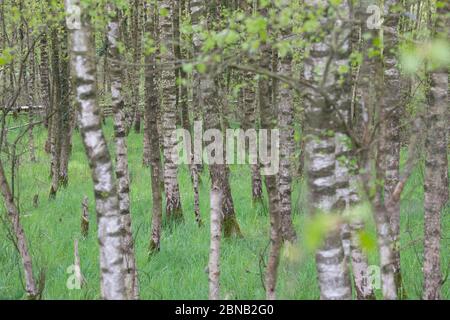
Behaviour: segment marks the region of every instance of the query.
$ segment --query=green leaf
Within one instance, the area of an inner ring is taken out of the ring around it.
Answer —
[[[236,31],[232,30],[228,30],[228,31],[225,38],[225,43],[229,45],[232,44],[237,43],[240,38],[239,34]]]
[[[183,71],[186,73],[192,73],[193,69],[193,64],[191,63],[185,63],[187,64],[183,64],[182,67]]]
[[[401,50],[400,55],[400,60],[402,65],[404,69],[407,73],[415,73],[419,68],[423,61],[423,60],[418,54],[415,50],[414,48],[409,48]]]
[[[314,251],[321,246],[327,234],[332,230],[339,226],[340,219],[338,215],[330,213],[316,213],[313,217],[307,220],[305,224],[305,245],[309,250]]]
[[[433,64],[437,66],[437,67],[449,65],[450,63],[450,45],[447,41],[440,39],[436,39],[431,43],[431,47],[429,51],[429,58]]]
[[[206,72],[206,65],[202,63],[196,65],[196,69],[199,71],[197,72],[204,73]]]
[[[169,14],[169,10],[166,8],[160,8],[159,13],[161,17],[167,17]]]
[[[319,27],[320,25],[318,20],[316,19],[309,19],[311,20],[307,20],[304,24],[304,30],[307,32],[312,32],[316,31]]]
[[[338,69],[338,73],[342,75],[345,74],[347,74],[349,71],[349,66],[345,64],[346,65],[339,65]]]
[[[266,32],[267,24],[267,20],[262,17],[257,17],[255,18],[250,18],[246,20],[246,28],[249,34],[261,34],[262,32]]]
[[[342,2],[342,0],[329,0],[331,5],[336,6],[336,7],[340,5]]]
[[[6,48],[4,51],[0,52],[0,66],[3,65],[9,64],[13,60],[14,56],[11,54],[11,50],[10,48]]]

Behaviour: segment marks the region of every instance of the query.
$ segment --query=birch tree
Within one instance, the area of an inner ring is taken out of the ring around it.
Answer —
[[[110,66],[112,106],[114,114],[114,128],[116,151],[116,176],[118,183],[118,190],[119,210],[124,228],[125,233],[124,238],[125,242],[123,248],[126,271],[125,283],[127,294],[130,299],[137,298],[139,294],[138,289],[136,265],[134,250],[134,242],[131,223],[130,193],[130,188],[126,134],[126,122],[123,98],[122,97],[122,82],[123,72],[119,64],[120,58],[120,54],[117,46],[117,42],[119,38],[119,23],[117,17],[117,12],[113,5],[108,5],[107,9],[110,16],[110,20],[108,24],[108,31],[107,35],[108,43],[108,55],[111,61]]]
[[[176,143],[174,135],[176,127],[176,100],[175,71],[171,68],[163,68],[161,76],[161,80],[163,88],[162,105],[163,116],[162,120],[164,141],[164,180],[166,199],[166,215],[169,219],[178,220],[182,219],[183,217],[179,187],[177,177],[177,165],[174,158],[176,147]],[[160,8],[161,15],[160,17],[161,39],[161,64],[168,66],[174,63],[173,39],[172,22],[173,9],[172,0],[162,0]]]
[[[423,264],[424,278],[424,287],[423,298],[427,300],[434,300],[441,299],[441,287],[443,283],[441,267],[441,215],[449,197],[448,162],[447,154],[448,138],[448,68],[444,66],[430,72],[429,79],[430,87],[427,96],[428,103],[427,118],[426,151],[424,189],[425,190],[424,205],[425,210],[424,217],[424,260]],[[448,16],[450,5],[446,3],[437,8],[437,15],[435,25],[435,38],[440,39],[449,39],[450,20]]]
[[[345,51],[350,47],[345,42],[349,34],[349,28],[347,23],[339,20],[349,16],[348,7],[344,4],[337,8],[339,15],[333,14],[320,18],[320,27],[331,32],[313,43],[305,60],[304,73],[304,78],[314,85],[313,89],[309,89],[310,98],[306,104],[308,120],[306,150],[308,185],[310,196],[311,210],[313,214],[326,214],[332,222],[339,220],[336,212],[339,208],[338,181],[336,163],[336,129],[337,116],[335,111],[338,107],[338,101],[346,102],[348,92],[340,91],[340,86],[338,80],[338,65],[345,65],[347,61],[339,61],[337,57],[346,57]],[[329,229],[322,244],[316,252],[316,263],[318,275],[321,299],[328,300],[351,299],[351,288],[349,275],[338,224]],[[322,5],[327,8],[325,3],[321,1],[309,1],[310,9],[315,10]]]
[[[396,50],[397,50],[399,42],[398,38],[399,16],[396,11],[400,3],[396,0],[389,0],[384,2],[384,10],[387,17],[384,23],[383,42],[383,68],[384,72],[383,79],[383,91],[382,108],[384,116],[382,126],[384,142],[384,167],[385,171],[384,188],[384,195],[386,204],[390,204],[386,208],[390,223],[393,248],[393,263],[395,280],[399,298],[403,295],[403,290],[400,263],[400,252],[399,248],[400,234],[400,202],[390,200],[396,186],[399,182],[400,178],[400,121],[403,105],[401,78]]]
[[[102,132],[100,114],[97,101],[95,62],[93,58],[91,36],[91,29],[87,12],[80,5],[80,0],[65,0],[65,7],[67,15],[66,21],[70,36],[70,59],[73,72],[80,131],[91,170],[95,196],[98,227],[98,240],[100,248],[100,259],[101,293],[103,299],[127,299],[127,293],[125,285],[126,268],[124,261],[123,247],[125,242],[125,232],[120,211],[114,172],[106,140]]]
[[[292,185],[292,172],[291,165],[293,156],[292,151],[294,148],[294,130],[293,126],[294,118],[294,108],[293,91],[288,84],[280,84],[277,91],[278,119],[278,125],[280,129],[280,164],[279,181],[280,203],[281,224],[282,236],[285,241],[295,242],[297,237],[292,222],[292,203],[291,199]],[[282,74],[292,74],[292,53],[288,52],[284,56],[279,58],[278,67],[278,72]],[[283,37],[288,37],[292,32],[288,29],[282,33]]]
[[[214,134],[214,143],[223,147],[223,138],[220,109],[219,111],[218,89],[215,81],[219,70],[212,64],[206,66],[206,70],[198,76],[201,96],[199,97],[204,111],[205,129],[209,130],[213,130]],[[209,161],[209,168],[211,179],[211,185],[221,188],[223,195],[222,199],[223,227],[224,237],[228,237],[235,236],[240,237],[242,234],[237,220],[233,202],[229,180],[229,169],[225,163],[216,162],[212,155],[208,153]],[[208,13],[208,7],[198,1],[191,4],[191,12],[195,19],[203,19],[195,21],[201,21],[206,30],[213,31],[212,25],[215,17],[217,17],[215,10],[211,7]],[[194,43],[198,50],[202,41],[194,36]],[[215,148],[216,157],[219,153],[224,154],[224,150],[219,150]],[[197,50],[196,54],[201,54]]]
[[[280,196],[276,174],[269,174],[264,176],[264,180],[269,200],[270,224],[270,248],[269,255],[265,277],[265,281],[266,299],[275,301],[276,295],[277,273],[278,269],[282,237],[281,229]],[[261,125],[263,129],[270,130],[274,128],[275,119],[273,116],[274,107],[271,102],[270,95],[270,83],[268,77],[262,77],[259,81],[259,102],[261,113]],[[261,50],[260,67],[270,71],[271,68],[271,50],[266,48]],[[270,155],[273,148],[278,148],[278,145],[273,145],[271,139],[267,139],[267,150]],[[268,13],[268,8],[261,8],[260,10],[262,17],[267,17]],[[270,164],[266,164],[268,167]]]
[[[145,118],[147,130],[143,133],[147,135],[149,143],[149,161],[151,173],[152,203],[152,222],[149,251],[159,251],[160,246],[162,215],[162,198],[161,187],[163,183],[160,178],[162,169],[161,166],[159,135],[157,122],[159,105],[158,92],[158,88],[156,83],[157,77],[157,72],[155,64],[156,58],[156,52],[145,55]],[[157,22],[156,17],[156,4],[150,4],[146,9],[146,31],[151,38],[156,38],[156,34],[157,30],[156,26]]]
[[[220,272],[220,255],[221,229],[222,219],[223,221],[222,212],[222,193],[221,189],[213,185],[210,195],[211,219],[210,230],[210,248],[208,269],[209,275],[209,300],[218,300],[220,297],[220,286],[219,282]]]

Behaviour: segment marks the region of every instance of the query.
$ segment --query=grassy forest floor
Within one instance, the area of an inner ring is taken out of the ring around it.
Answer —
[[[38,163],[29,163],[27,154],[22,156],[16,184],[16,194],[19,198],[22,220],[33,258],[35,272],[45,271],[46,283],[43,299],[96,299],[100,297],[98,255],[93,190],[89,168],[79,133],[74,131],[73,150],[69,166],[69,186],[59,191],[55,200],[48,200],[50,157],[43,150],[47,132],[42,128],[35,128]],[[201,214],[205,224],[200,230],[194,220],[192,186],[188,170],[180,168],[179,179],[185,223],[170,227],[165,225],[162,234],[161,251],[149,257],[147,251],[150,233],[151,209],[150,170],[142,166],[142,134],[138,135],[133,132],[128,137],[131,180],[132,217],[140,282],[141,299],[208,299],[208,276],[205,270],[208,262],[209,244],[209,174],[204,170],[200,192]],[[265,295],[262,283],[264,272],[264,263],[261,257],[267,254],[269,239],[269,219],[263,209],[252,208],[250,169],[246,166],[233,166],[231,172],[231,186],[236,211],[244,239],[227,239],[222,242],[221,261],[221,297],[227,299],[264,299]],[[319,295],[313,253],[305,247],[305,198],[301,181],[295,181],[293,194],[294,224],[300,240],[296,246],[283,249],[279,272],[278,299],[317,299]],[[408,298],[420,299],[422,288],[423,217],[423,170],[417,168],[411,178],[404,192],[401,204],[402,223],[401,244],[401,259],[404,281]],[[0,299],[20,299],[24,297],[20,258],[11,241],[7,240],[5,224],[0,226]],[[68,290],[66,283],[71,274],[67,273],[67,268],[73,264],[73,240],[78,237],[82,272],[88,284],[79,290]],[[448,212],[443,215],[442,268],[445,274],[449,271],[450,257],[450,216]],[[84,195],[88,195],[91,224],[89,236],[82,240],[80,232],[81,204]],[[113,152],[113,130],[110,119],[104,129]],[[443,298],[450,299],[450,279],[442,287]],[[377,265],[377,251],[373,248],[369,253],[369,264]],[[374,225],[369,223],[368,232],[371,239],[375,239]],[[33,196],[39,195],[40,202],[37,208],[33,208]],[[5,215],[5,209],[1,206],[1,215]],[[26,141],[22,149],[26,151]]]

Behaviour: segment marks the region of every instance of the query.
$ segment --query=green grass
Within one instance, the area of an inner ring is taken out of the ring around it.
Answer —
[[[99,299],[99,273],[93,189],[89,169],[79,133],[74,133],[72,154],[69,167],[69,186],[59,191],[55,200],[48,200],[50,158],[43,150],[46,134],[43,128],[35,128],[38,163],[29,163],[27,153],[22,156],[17,187],[23,223],[33,259],[35,272],[44,271],[47,278],[43,299]],[[149,257],[147,251],[149,241],[151,206],[151,189],[149,169],[142,167],[142,136],[131,133],[128,139],[129,147],[129,159],[132,183],[131,187],[133,230],[136,241],[136,253],[142,299],[208,299],[208,278],[205,269],[207,265],[209,248],[209,178],[207,172],[203,173],[200,192],[202,218],[206,222],[203,228],[198,228],[194,220],[192,186],[187,168],[180,168],[179,179],[185,222],[171,228],[165,227],[162,233],[161,252]],[[269,234],[269,216],[259,213],[251,204],[251,176],[247,166],[232,166],[231,184],[236,211],[244,238],[223,240],[221,249],[221,296],[226,299],[264,299],[265,295],[262,283],[264,272],[261,260],[267,253]],[[278,299],[317,299],[319,295],[313,254],[303,246],[304,226],[305,198],[301,182],[295,182],[293,195],[294,207],[294,224],[300,239],[295,247],[283,250],[279,271]],[[420,298],[422,288],[423,218],[423,180],[420,170],[416,170],[408,183],[402,202],[402,218],[401,251],[403,272],[408,298],[416,299]],[[24,299],[20,258],[7,236],[5,227],[0,225],[0,299]],[[82,271],[88,284],[80,290],[69,290],[65,284],[70,275],[65,271],[73,262],[73,238],[79,238]],[[88,195],[91,218],[91,229],[87,239],[81,239],[80,230],[81,203],[84,195]],[[449,243],[450,218],[446,213],[443,218],[442,265],[444,271],[448,271],[450,258]],[[111,121],[104,129],[113,152]],[[442,292],[445,299],[450,299],[450,280],[443,285]],[[370,264],[377,264],[377,253],[373,250],[369,255]],[[34,194],[39,194],[39,208],[32,208]],[[372,222],[368,227],[370,235],[375,236]],[[3,205],[0,210],[4,214]]]

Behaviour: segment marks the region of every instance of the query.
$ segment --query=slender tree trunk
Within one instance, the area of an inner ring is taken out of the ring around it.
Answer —
[[[375,212],[375,221],[377,232],[378,249],[380,254],[380,259],[381,281],[383,297],[388,300],[397,300],[397,288],[395,278],[395,273],[394,258],[390,224],[386,207],[384,204],[382,196],[382,187],[378,183],[376,186],[376,194],[374,202]],[[378,146],[376,164],[377,168],[376,173],[376,181],[382,181],[384,176],[384,157],[383,153],[384,149],[384,137],[381,137]]]
[[[166,198],[166,214],[167,218],[175,221],[182,220],[183,216],[179,187],[177,179],[177,164],[174,158],[176,147],[176,143],[174,133],[176,129],[176,110],[175,97],[176,99],[175,72],[171,69],[164,69],[162,72],[163,98],[162,96],[163,118],[164,150],[164,179]],[[163,0],[161,3],[161,9],[165,9],[168,14],[160,17],[161,37],[161,45],[165,47],[161,54],[161,63],[164,65],[171,65],[174,61],[172,22],[172,17],[173,11],[172,0]]]
[[[30,63],[29,64],[29,86],[26,86],[27,92],[26,92],[29,98],[30,109],[28,111],[28,119],[29,123],[28,136],[28,148],[30,155],[30,162],[36,162],[36,149],[34,143],[34,138],[33,131],[34,127],[33,122],[35,121],[34,116],[34,112],[33,108],[36,104],[37,101],[36,96],[37,89],[36,86],[36,74],[35,51],[35,46],[32,47],[30,42],[31,38],[30,33],[30,28],[26,27],[26,33],[27,49],[30,53],[29,54]],[[21,18],[23,19],[23,15]]]
[[[194,150],[192,149],[190,154],[191,160],[190,168],[194,194],[194,212],[198,226],[202,225],[200,210],[200,198],[199,194],[200,174],[201,165],[194,162]],[[201,112],[202,106],[202,102],[200,88],[200,75],[198,71],[194,70],[192,78],[193,85],[192,88],[193,99],[192,106],[194,117],[194,121],[197,122],[202,121],[202,116]],[[188,107],[187,98],[187,87],[182,86],[181,98],[182,118],[184,128],[195,134],[203,134],[203,132],[194,132],[195,126],[193,130],[190,123]],[[195,0],[189,2],[189,12],[191,19],[191,23],[194,28],[200,27],[200,20],[204,13],[203,10],[203,5],[201,1]],[[194,50],[193,58],[197,58],[201,48],[201,41],[197,33],[195,33],[192,38]],[[192,143],[193,148],[196,147]]]
[[[136,133],[140,133],[141,123],[140,94],[140,66],[142,54],[141,51],[141,29],[140,12],[142,8],[141,0],[134,0],[133,6],[132,19],[132,30],[133,52],[133,61],[134,63],[131,82],[132,84],[132,95],[131,99],[133,114],[133,120],[134,130]]]
[[[308,89],[311,98],[305,101],[308,118],[308,123],[306,139],[306,152],[308,184],[312,214],[320,213],[328,216],[331,221],[339,221],[339,200],[338,191],[339,187],[336,164],[336,136],[338,117],[336,110],[339,105],[338,101],[347,102],[348,91],[341,90],[339,83],[338,66],[348,62],[345,50],[350,30],[347,22],[341,20],[337,23],[339,18],[332,14],[322,20],[321,28],[331,32],[320,42],[313,43],[304,65],[304,77],[312,84],[326,88],[326,96],[317,91]],[[328,231],[322,244],[316,252],[316,260],[321,300],[334,300],[351,299],[351,285],[340,233],[340,224],[336,222]],[[333,41],[342,42],[343,52],[338,56],[331,57]],[[338,9],[339,17],[348,17],[348,8],[344,2]],[[317,5],[318,1],[313,4]]]
[[[61,95],[61,143],[59,161],[58,181],[60,185],[67,186],[68,182],[68,166],[71,150],[72,122],[70,103],[70,85],[69,81],[70,71],[68,54],[67,29],[63,28],[61,43]]]
[[[191,133],[191,137],[184,137],[184,139],[191,139],[190,144],[186,144],[187,157],[191,159],[190,168],[191,177],[193,185],[194,201],[194,212],[196,223],[200,226],[202,225],[202,221],[200,211],[199,180],[198,165],[194,163],[194,154],[192,148],[188,150],[187,146],[193,145],[192,135],[193,131],[191,126],[188,107],[188,89],[185,82],[187,79],[187,75],[181,67],[176,69],[178,78],[177,85],[177,115],[179,115],[181,110],[181,125],[186,131]],[[184,16],[186,12],[185,0],[181,0],[179,4],[176,0],[174,6],[175,13],[174,16],[174,37],[176,42],[174,47],[176,59],[180,61],[184,58],[181,46],[180,27],[181,29],[180,18]],[[196,20],[191,21],[193,25],[199,22]],[[200,49],[194,45],[194,50]],[[194,88],[194,92],[198,90],[198,88]],[[195,99],[193,104],[196,104]]]
[[[251,128],[256,128],[256,100],[255,87],[253,83],[253,73],[247,72],[244,77],[246,84],[243,95],[244,95],[244,100],[245,116],[243,125],[243,129],[247,130]],[[260,164],[256,163],[251,165],[252,187],[252,204],[255,206],[263,202],[262,193],[262,180],[260,172]]]
[[[88,197],[86,196],[84,196],[82,203],[82,207],[81,224],[80,223],[81,227],[80,226],[82,236],[86,239],[89,233],[89,212]]]
[[[290,87],[281,83],[277,91],[278,95],[277,101],[278,109],[278,123],[280,130],[280,163],[279,180],[280,202],[281,226],[283,240],[293,242],[295,242],[297,238],[292,221],[292,205],[291,201],[292,183],[292,177],[291,160],[294,142],[294,132],[293,123],[294,119],[293,100],[293,93]],[[278,64],[280,74],[291,74],[291,69],[292,57],[289,52],[285,57],[281,58]]]
[[[371,159],[375,154],[370,147],[370,134],[372,127],[373,115],[378,112],[380,95],[382,67],[380,55],[370,55],[371,51],[374,47],[374,41],[379,35],[379,30],[368,28],[367,24],[370,14],[369,6],[379,4],[374,0],[366,0],[361,2],[356,9],[356,19],[360,21],[360,30],[353,29],[353,38],[359,38],[359,32],[362,36],[359,44],[352,43],[354,51],[361,50],[363,54],[363,61],[354,78],[355,88],[352,94],[352,101],[349,113],[343,113],[344,118],[350,121],[356,118],[356,124],[353,129],[358,135],[362,144],[361,169],[358,176],[367,189],[372,179],[371,175],[372,169]],[[359,233],[364,227],[362,221],[354,220],[350,225],[350,257],[352,261],[352,265],[357,297],[359,299],[373,299],[373,289],[367,280],[367,259],[359,246]],[[382,273],[383,291],[392,300],[391,263],[392,249],[390,240],[386,238],[390,233],[389,228],[384,230],[387,217],[381,195],[374,200],[374,212],[377,230]],[[360,201],[353,179],[349,179],[349,198],[350,204],[355,205]],[[380,136],[379,153],[377,161],[377,173],[380,177],[385,174],[379,171],[384,169],[382,147],[383,134],[380,129]],[[343,155],[348,155],[347,161],[355,158],[354,152],[346,150],[344,142],[341,147]]]
[[[160,178],[162,169],[161,164],[160,145],[157,121],[159,104],[158,97],[158,87],[155,80],[157,79],[157,72],[155,64],[156,60],[155,53],[145,56],[145,116],[147,129],[146,133],[149,144],[149,161],[151,173],[152,203],[152,216],[151,220],[152,226],[150,243],[149,248],[150,252],[160,251],[160,244],[162,217],[162,199],[161,188],[162,182]],[[150,4],[147,10],[146,31],[154,38],[157,29],[156,12],[155,4]]]
[[[52,26],[51,39],[52,55],[51,59],[52,69],[52,104],[51,127],[52,132],[51,137],[50,149],[51,155],[51,179],[50,198],[55,198],[59,187],[59,171],[60,165],[61,143],[62,136],[61,133],[62,99],[61,73],[60,48],[60,40],[56,26]]]
[[[70,53],[71,63],[76,91],[76,98],[79,111],[79,127],[91,170],[94,186],[98,227],[98,239],[100,248],[101,294],[103,299],[127,299],[125,283],[126,270],[124,260],[123,246],[125,242],[125,232],[120,211],[116,185],[112,163],[106,141],[101,126],[100,112],[97,101],[96,82],[96,70],[91,38],[91,31],[87,13],[80,8],[80,0],[65,0],[66,13],[70,16],[66,19],[71,42]],[[73,11],[81,13],[80,22],[70,20]]]
[[[201,101],[204,106],[205,120],[207,129],[214,129],[220,131],[220,137],[223,141],[223,128],[228,126],[219,107],[220,101],[223,97],[220,94],[218,74],[218,69],[211,68],[206,71],[207,75],[201,79]],[[229,179],[230,171],[228,166],[223,160],[223,164],[210,164],[210,172],[212,185],[220,186],[223,193],[222,207],[223,215],[223,223],[224,237],[243,237],[236,217]],[[218,10],[219,6],[216,0],[210,7],[206,6],[203,10],[207,18],[207,25],[209,30],[213,30],[213,21],[218,18]],[[220,150],[224,155],[226,150]],[[226,124],[222,125],[224,121]]]
[[[344,93],[337,97],[336,105],[337,107],[337,124],[335,138],[335,160],[336,158],[335,170],[337,205],[338,209],[343,213],[347,210],[350,210],[360,202],[360,198],[357,189],[357,173],[355,168],[351,165],[356,158],[351,139],[346,131],[346,127],[351,127],[352,113],[352,102],[353,94],[351,89],[352,85],[353,76],[349,71],[345,76],[338,88]],[[360,245],[360,234],[364,228],[364,223],[359,217],[350,217],[350,221],[343,224],[341,230],[341,235],[344,252],[348,261],[352,267],[352,273],[355,286],[357,299],[366,300],[375,298],[374,292],[371,283],[369,283],[368,264],[367,257]],[[350,44],[350,38],[346,38],[344,46],[345,50],[340,56],[339,65],[350,66],[350,50],[357,49],[351,46],[345,46]],[[366,28],[366,23],[368,16],[367,3],[361,2],[357,10],[357,16],[364,25],[362,28],[366,34],[370,34]],[[365,57],[364,65],[365,75],[365,80],[370,78],[373,65],[372,61]],[[354,36],[355,26],[350,24],[345,26],[344,34]],[[367,81],[362,81],[360,90],[366,90],[370,95],[370,88]],[[369,48],[363,45],[363,49],[366,55]],[[364,107],[363,103],[357,107]],[[348,11],[348,6],[343,8]]]
[[[18,209],[16,205],[4,172],[3,165],[0,160],[0,190],[4,199],[8,217],[12,228],[14,239],[14,243],[21,257],[25,281],[25,288],[28,298],[33,300],[37,298],[39,294],[35,279],[33,275],[33,271],[32,260],[27,243],[26,237],[22,226],[20,222],[20,217]]]
[[[29,56],[30,62],[30,76],[29,87],[32,91],[28,93],[30,100],[30,108],[28,112],[29,120],[29,125],[28,134],[29,140],[28,144],[29,146],[30,162],[36,162],[35,146],[34,139],[33,131],[34,127],[33,122],[35,121],[34,116],[34,111],[32,107],[37,104],[36,93],[37,90],[36,85],[36,77],[35,54],[35,47],[32,48],[30,42],[30,33],[28,28],[27,31],[27,47],[30,52]]]
[[[220,286],[219,282],[220,272],[220,244],[221,240],[222,208],[222,197],[223,197],[221,189],[217,186],[213,186],[210,195],[211,207],[210,240],[210,248],[208,269],[209,275],[209,300],[216,300],[220,299]]]
[[[51,113],[50,94],[49,72],[48,68],[49,68],[48,50],[47,38],[47,34],[45,33],[41,35],[40,46],[40,62],[39,66],[40,78],[40,86],[42,101],[42,105],[44,106],[45,110],[44,126],[49,128],[49,118]],[[50,135],[50,128],[48,132]]]
[[[266,172],[264,179],[269,201],[270,223],[270,248],[269,255],[265,277],[265,281],[266,299],[271,300],[275,300],[276,296],[277,273],[279,262],[279,258],[282,241],[281,216],[280,207],[280,195],[278,187],[277,174],[269,174]],[[269,130],[273,129],[275,120],[273,102],[270,95],[271,87],[269,78],[263,76],[259,80],[259,104],[261,115],[261,123],[262,129]],[[259,61],[260,67],[271,71],[271,59],[272,55],[270,49],[263,49]],[[267,139],[267,151],[270,155],[272,148],[277,148],[278,146],[272,144],[271,137]],[[267,7],[260,10],[263,16],[267,17],[268,13]],[[271,163],[263,165],[269,167]]]
[[[238,237],[242,236],[235,214],[233,200],[231,196],[231,191],[229,183],[229,171],[225,163],[215,163],[214,159],[209,159],[209,166],[212,185],[220,188],[223,194],[222,204],[224,237],[238,236]],[[213,78],[214,74],[214,70],[209,70],[201,77],[201,86],[202,100],[204,105],[205,121],[205,129],[214,129],[216,134],[214,138],[223,140],[223,134],[221,130],[220,119],[220,113],[218,109],[218,103],[217,99],[218,95],[216,85]],[[215,153],[222,152],[223,155],[223,150],[219,150],[215,149]],[[215,140],[214,143],[218,144]]]
[[[255,86],[253,82],[254,75],[250,72],[246,72],[243,77],[245,81],[246,85],[243,91],[243,96],[245,111],[245,116],[244,129],[247,130],[250,128],[255,128],[258,126],[257,105],[257,97],[255,91]],[[262,188],[262,180],[260,170],[260,164],[259,162],[251,165],[252,189],[252,202],[254,206],[256,206],[263,203]],[[240,8],[249,15],[253,15],[253,6],[249,2],[243,1],[239,3]]]
[[[385,180],[384,195],[386,204],[392,203],[387,208],[392,234],[394,267],[396,286],[398,291],[397,294],[399,298],[404,296],[400,264],[400,201],[391,202],[390,198],[400,178],[399,164],[400,162],[400,119],[403,107],[403,101],[400,72],[398,66],[398,62],[397,55],[395,51],[398,46],[398,34],[399,15],[393,11],[394,6],[399,4],[399,0],[389,0],[385,2],[385,12],[389,13],[383,27],[389,31],[383,33],[384,45],[383,59],[384,59],[384,82],[382,105],[386,117],[384,119],[385,123],[383,126],[385,132],[384,136],[386,140],[384,153],[385,157]]]
[[[180,32],[180,0],[176,1],[173,1],[172,6],[173,4],[173,35],[174,43],[173,41],[174,55],[175,59],[179,62],[182,58],[181,51],[180,39],[181,41]],[[177,67],[175,70],[175,74],[176,80],[175,84],[176,90],[175,88],[176,94],[176,126],[183,126],[183,121],[181,113],[182,112],[181,107],[181,96],[180,92],[182,85],[181,81],[182,77],[181,73],[183,68]]]
[[[130,181],[129,176],[126,134],[126,128],[124,104],[122,96],[122,82],[123,74],[121,66],[119,64],[121,57],[117,46],[117,42],[119,38],[119,24],[116,13],[113,6],[109,4],[108,11],[113,16],[108,24],[108,31],[107,35],[108,43],[108,55],[111,61],[110,65],[112,106],[114,115],[114,128],[116,148],[116,176],[118,183],[118,188],[119,210],[122,217],[122,221],[125,231],[125,241],[123,249],[125,257],[125,266],[126,270],[125,285],[129,299],[137,299],[139,294],[134,247],[134,241],[132,231],[132,226],[130,207]]]
[[[424,217],[424,260],[423,264],[424,280],[424,286],[423,299],[428,300],[434,300],[441,299],[442,274],[440,266],[441,262],[441,217],[442,211],[449,198],[448,161],[447,155],[448,137],[448,67],[444,67],[430,72],[429,81],[427,125],[425,175],[424,188],[425,192],[424,205],[425,210]],[[436,34],[437,38],[449,39],[448,32],[450,25],[448,16],[450,5],[447,3],[437,9]]]
[[[143,151],[142,164],[145,168],[150,166],[150,152],[151,154],[150,147],[150,142],[148,138],[150,134],[149,132],[147,114],[145,111],[145,107],[144,110],[143,118],[144,122],[143,127],[144,132],[143,141]]]

